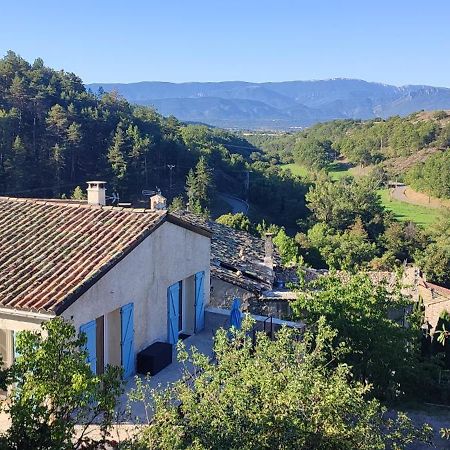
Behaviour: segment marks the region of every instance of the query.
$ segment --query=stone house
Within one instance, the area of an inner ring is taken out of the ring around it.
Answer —
[[[14,360],[15,333],[22,330],[37,330],[42,322],[60,316],[72,322],[77,330],[86,332],[89,361],[94,372],[101,373],[107,364],[122,365],[127,378],[135,372],[136,354],[156,341],[175,343],[181,333],[190,335],[204,327],[204,308],[209,303],[210,257],[211,233],[207,228],[187,222],[160,209],[136,209],[105,206],[105,185],[101,182],[90,182],[87,202],[80,202],[9,198],[0,197],[0,351],[6,365],[10,365]]]
[[[418,292],[420,297],[423,302],[424,312],[424,320],[429,326],[428,332],[432,334],[436,331],[436,327],[438,324],[440,316],[444,311],[450,313],[450,289],[428,282],[421,277],[418,286]]]
[[[296,298],[296,294],[289,289],[289,283],[296,280],[295,270],[289,270],[282,267],[280,255],[273,244],[271,235],[266,235],[265,239],[253,235],[210,220],[206,220],[185,211],[176,211],[175,215],[181,219],[207,228],[212,232],[211,247],[211,263],[210,267],[211,279],[211,306],[229,309],[235,296],[243,301],[243,309],[253,314],[272,315],[276,317],[284,318],[289,316],[289,300]]]

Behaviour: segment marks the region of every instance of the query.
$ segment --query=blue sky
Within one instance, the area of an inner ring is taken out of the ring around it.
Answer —
[[[375,0],[318,0],[314,1],[300,0],[130,0],[126,1],[108,0],[75,1],[55,0],[8,0],[1,4],[0,51],[2,55],[10,48],[31,61],[41,56],[48,66],[77,73],[86,82],[129,82],[147,80],[170,81],[220,81],[227,80],[272,81],[318,79],[344,77],[398,84],[427,84],[450,87],[450,2],[446,0]]]

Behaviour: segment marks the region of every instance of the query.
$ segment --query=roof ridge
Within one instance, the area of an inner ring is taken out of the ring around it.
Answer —
[[[22,197],[10,197],[0,196],[0,201],[27,203],[41,205],[49,205],[53,206],[77,208],[92,209],[101,209],[142,214],[142,213],[149,214],[156,214],[162,216],[168,213],[166,210],[158,210],[154,211],[148,208],[128,208],[110,205],[96,205],[92,204],[68,201],[68,199],[46,199]]]

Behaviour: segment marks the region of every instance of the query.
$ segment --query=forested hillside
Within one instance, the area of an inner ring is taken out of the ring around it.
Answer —
[[[450,197],[450,164],[449,160],[450,132],[450,115],[445,110],[429,113],[419,112],[404,118],[397,117],[364,121],[342,120],[323,123],[297,133],[245,133],[246,139],[264,151],[266,159],[291,171],[313,184],[305,198],[308,208],[312,213],[306,223],[299,222],[300,230],[295,239],[297,248],[287,246],[290,260],[300,255],[314,267],[329,267],[337,269],[358,270],[365,268],[391,270],[402,261],[414,261],[425,270],[430,279],[449,286],[450,254],[448,236],[449,216],[442,215],[427,231],[418,226],[412,211],[409,220],[398,221],[396,212],[391,212],[390,193],[382,190],[385,201],[381,202],[379,191],[392,179],[409,183],[416,189],[438,197]],[[428,215],[438,216],[439,210],[428,210]]]
[[[396,116],[387,120],[379,119],[365,121],[339,120],[318,124],[301,132],[286,134],[265,134],[246,135],[247,140],[264,149],[266,153],[284,163],[289,162],[296,162],[318,169],[324,168],[337,157],[341,156],[351,163],[364,166],[372,164],[387,162],[397,158],[402,159],[419,154],[424,149],[438,150],[447,148],[450,144],[450,115],[445,111],[437,111],[433,113],[415,113],[405,118]]]
[[[385,177],[383,168],[360,180],[344,178],[337,182],[317,169],[328,169],[336,158],[360,165],[391,162],[425,152],[436,154],[410,176],[418,183],[428,183],[427,178],[448,173],[448,165],[441,151],[450,143],[450,121],[447,113],[415,114],[408,117],[363,122],[346,120],[319,124],[300,133],[277,135],[248,133],[240,135],[200,125],[187,125],[172,117],[163,117],[150,108],[131,105],[115,93],[90,93],[76,75],[47,68],[39,58],[32,65],[10,51],[0,62],[0,195],[36,197],[80,196],[87,180],[100,178],[108,181],[109,192],[118,191],[121,200],[143,205],[142,190],[160,188],[172,203],[172,207],[188,207],[191,211],[216,216],[226,211],[222,193],[232,194],[249,201],[250,231],[262,233],[269,228],[277,234],[275,240],[286,263],[302,260],[314,267],[326,267],[357,271],[365,268],[392,269],[405,259],[420,263],[434,281],[449,284],[448,270],[450,255],[446,234],[439,231],[426,234],[412,223],[401,224],[381,205],[377,190]],[[310,169],[309,177],[298,177],[283,169],[278,162],[299,162]],[[444,179],[439,195],[446,195]],[[433,260],[439,252],[439,261]]]
[[[70,196],[77,185],[83,188],[88,179],[106,179],[110,194],[114,188],[122,201],[136,201],[141,199],[141,189],[162,189],[164,194],[170,198],[181,194],[200,202],[202,209],[214,207],[215,191],[223,191],[247,197],[257,206],[263,207],[265,214],[281,221],[286,225],[293,225],[298,218],[306,214],[304,202],[305,185],[287,174],[260,161],[253,165],[250,156],[260,151],[244,139],[223,130],[184,124],[173,117],[164,118],[150,108],[131,105],[115,93],[94,94],[86,90],[80,78],[73,74],[47,68],[40,58],[31,64],[11,51],[0,61],[0,195],[47,197]],[[190,186],[184,186],[190,170],[196,165],[203,156],[202,170],[208,172],[208,190],[199,185],[202,173],[196,171],[199,180],[191,179]],[[247,170],[252,170],[250,186],[246,184]]]

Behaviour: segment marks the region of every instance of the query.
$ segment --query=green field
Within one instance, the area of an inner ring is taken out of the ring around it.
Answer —
[[[282,170],[283,169],[288,169],[293,173],[291,174],[299,176],[303,177],[307,176],[310,171],[304,166],[296,164],[297,163],[293,163],[291,164],[287,164],[281,165]]]
[[[328,172],[329,176],[335,181],[336,181],[342,178],[350,176],[353,176],[349,169],[348,165],[347,165],[340,163],[332,163]]]
[[[435,208],[430,208],[423,206],[415,205],[395,200],[390,200],[388,189],[384,190],[380,190],[379,192],[383,206],[394,213],[396,218],[401,221],[411,221],[423,226],[427,227],[437,220],[440,214],[440,210]],[[338,180],[346,176],[352,176],[352,172],[344,164],[334,163],[328,173],[333,180]],[[292,173],[303,177],[307,175],[310,171],[304,166],[294,163],[280,166],[285,169],[290,169]]]
[[[346,176],[351,176],[349,169],[345,166],[339,163],[335,163],[331,165],[331,169],[327,172],[334,181],[338,180]],[[293,174],[298,176],[305,177],[311,171],[304,166],[295,163],[282,165],[281,164],[281,168],[285,169],[289,169]]]
[[[394,213],[397,219],[401,221],[411,221],[423,226],[426,227],[436,221],[440,214],[440,210],[435,208],[429,208],[422,206],[415,205],[399,201],[400,200],[390,200],[388,189],[378,191],[380,195],[383,206]]]

